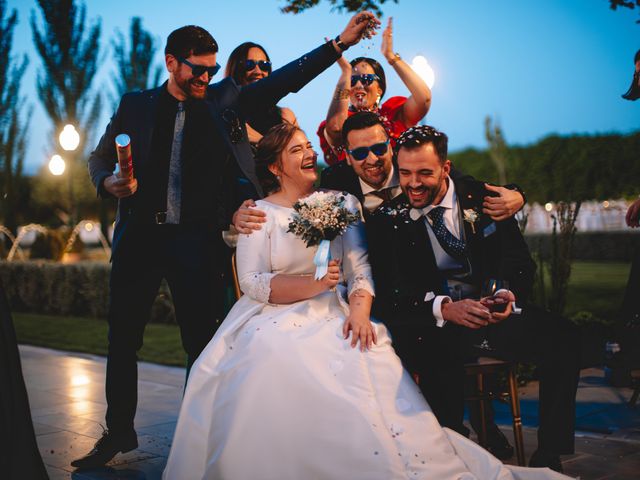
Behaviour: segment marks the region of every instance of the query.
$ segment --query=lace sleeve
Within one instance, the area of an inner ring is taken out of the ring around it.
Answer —
[[[363,223],[361,219],[357,224],[353,225],[347,229],[343,236],[343,274],[348,286],[348,295],[351,295],[355,290],[360,289],[367,290],[373,297],[375,294],[374,284],[370,266],[368,260],[366,235]],[[350,210],[358,212],[362,218],[360,203],[354,196],[348,194],[346,204]]]
[[[263,224],[261,229],[256,231],[249,235],[239,235],[236,253],[236,260],[239,284],[242,292],[258,302],[268,303],[271,292],[270,281],[276,274],[272,273],[271,258],[271,231],[272,223],[269,218],[272,212],[267,212],[267,222]]]

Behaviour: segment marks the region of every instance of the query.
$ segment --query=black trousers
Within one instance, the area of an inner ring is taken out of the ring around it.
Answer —
[[[197,225],[139,225],[133,224],[122,238],[114,255],[110,280],[109,337],[106,382],[106,395],[108,406],[106,416],[107,427],[110,431],[128,433],[134,431],[134,420],[137,404],[137,352],[143,345],[143,334],[162,279],[166,279],[171,290],[184,349],[187,355],[188,370],[212,337],[222,319],[223,294],[222,281],[222,266],[226,258],[218,229]]]
[[[491,351],[485,351],[482,355],[506,360],[532,363],[537,365],[540,379],[538,447],[554,454],[571,454],[574,449],[575,415],[575,398],[579,376],[580,354],[579,330],[565,318],[553,315],[535,306],[527,306],[520,315],[512,315],[501,323],[477,331],[449,324],[441,329],[434,327],[423,329],[422,335],[409,335],[391,330],[396,351],[410,372],[417,374],[419,378],[419,386],[441,424],[463,434],[469,431],[463,426],[464,406],[464,359],[468,356],[467,346],[477,344],[480,337],[489,341]]]

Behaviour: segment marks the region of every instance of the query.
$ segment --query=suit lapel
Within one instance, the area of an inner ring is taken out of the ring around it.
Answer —
[[[255,173],[254,157],[247,139],[244,122],[239,113],[230,107],[222,109],[216,97],[217,89],[210,88],[206,102],[209,112],[220,135],[229,150],[235,158],[238,165],[245,177],[250,180],[260,196],[264,195]],[[231,125],[223,119],[223,114],[228,111],[232,118],[236,118],[242,131],[242,136],[241,140],[235,143],[231,141],[230,134]],[[218,85],[219,89],[223,87],[222,83]]]
[[[460,216],[463,226],[468,259],[472,267],[482,255],[482,248],[484,237],[484,231],[493,221],[489,216],[482,213],[482,206],[484,189],[471,189],[477,182],[462,182],[455,182]]]
[[[142,114],[140,124],[140,138],[141,144],[138,150],[141,156],[140,161],[140,165],[146,165],[149,160],[148,156],[149,156],[154,129],[159,100],[159,96],[161,93],[163,88],[166,88],[166,81],[165,84],[155,89],[149,90],[144,100],[145,104],[139,110]]]

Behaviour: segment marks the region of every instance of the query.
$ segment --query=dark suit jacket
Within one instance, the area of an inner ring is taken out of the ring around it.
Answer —
[[[398,327],[420,328],[436,325],[432,311],[433,299],[424,301],[429,291],[436,295],[448,295],[446,280],[438,269],[424,220],[412,221],[409,215],[410,207],[405,196],[401,195],[395,199],[385,208],[379,209],[366,222],[369,250],[369,259],[372,266],[376,289],[374,315],[386,323],[392,331]],[[462,179],[454,182],[461,215],[464,210],[472,209],[479,213],[479,217],[472,227],[471,223],[463,222],[470,272],[470,282],[480,287],[484,278],[499,278],[508,280],[519,304],[525,303],[532,289],[535,266],[516,221],[512,219],[500,222],[494,222],[482,213],[482,199],[487,194],[483,183],[474,180]]]
[[[279,69],[261,81],[240,88],[230,77],[209,87],[206,102],[214,123],[225,147],[224,151],[215,152],[202,149],[194,153],[193,162],[216,162],[219,166],[220,175],[211,179],[211,188],[217,209],[215,213],[218,226],[222,228],[229,225],[232,215],[243,199],[261,197],[262,190],[256,176],[253,156],[248,140],[245,124],[245,117],[253,113],[272,106],[288,93],[296,92],[332,64],[339,57],[331,43],[326,43]],[[143,178],[146,171],[154,168],[153,160],[149,157],[159,93],[161,88],[125,94],[98,145],[88,162],[90,176],[100,196],[108,196],[102,185],[105,178],[113,173],[117,159],[114,140],[119,133],[127,133],[131,139],[134,174]],[[135,194],[119,202],[113,245],[113,251],[126,230],[127,219],[135,214],[136,200]],[[232,140],[234,124],[242,130],[240,138]],[[204,198],[209,199],[212,192],[203,192]]]

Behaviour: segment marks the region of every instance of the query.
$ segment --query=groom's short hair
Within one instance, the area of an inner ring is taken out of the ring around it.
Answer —
[[[404,149],[409,150],[421,147],[423,145],[432,143],[441,164],[447,160],[448,152],[448,138],[446,134],[428,125],[418,125],[405,130],[396,141],[394,149],[394,160],[396,160],[400,150]]]
[[[354,130],[360,130],[378,125],[387,133],[379,117],[376,113],[365,111],[358,112],[348,117],[343,124],[342,132],[343,144],[348,146],[348,142],[347,138],[349,133]]]

